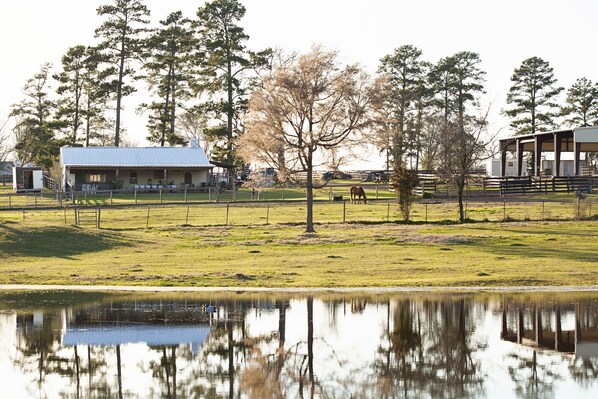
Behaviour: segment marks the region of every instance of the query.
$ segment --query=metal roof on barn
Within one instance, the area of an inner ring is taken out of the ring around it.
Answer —
[[[202,149],[198,147],[61,147],[61,164],[67,167],[88,167],[92,168],[103,167],[125,167],[164,168],[211,168],[215,166],[210,163]]]

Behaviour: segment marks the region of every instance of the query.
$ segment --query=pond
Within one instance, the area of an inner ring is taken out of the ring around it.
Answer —
[[[48,292],[42,293],[0,293],[0,384],[4,398],[234,398],[552,398],[596,398],[598,390],[598,293],[475,293],[398,293],[327,293],[287,295],[247,293],[161,294],[129,294]]]

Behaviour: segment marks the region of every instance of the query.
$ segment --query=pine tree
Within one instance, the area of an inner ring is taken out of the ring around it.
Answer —
[[[170,14],[165,21],[160,21],[161,27],[153,32],[146,43],[148,62],[143,66],[147,73],[146,80],[154,93],[160,99],[149,104],[143,104],[142,107],[151,111],[148,124],[149,134],[148,140],[153,142],[160,143],[163,147],[166,141],[171,145],[182,142],[183,138],[177,135],[175,131],[177,111],[177,102],[189,98],[190,94],[189,83],[192,79],[192,56],[197,43],[190,25],[191,21],[184,18],[182,12],[178,11]]]
[[[109,109],[109,101],[111,94],[115,92],[115,82],[110,80],[110,77],[115,75],[116,68],[112,66],[106,67],[106,56],[101,53],[97,47],[89,47],[86,49],[85,68],[86,72],[84,76],[83,87],[83,113],[85,125],[85,146],[88,147],[95,141],[101,145],[109,145],[114,142],[114,131],[112,130],[113,122],[106,116]]]
[[[478,105],[477,97],[484,92],[484,80],[485,72],[480,68],[481,60],[477,53],[463,51],[441,60],[436,67],[434,76],[438,93],[438,99],[437,103],[443,115],[443,125],[440,131],[441,135],[439,149],[441,161],[439,172],[446,180],[455,185],[457,189],[459,209],[459,219],[462,223],[465,219],[463,197],[466,181],[470,170],[474,168],[482,155],[486,146],[486,142],[482,140],[486,125],[486,115],[480,118],[473,116],[470,107]]]
[[[511,125],[516,130],[516,134],[533,134],[537,132],[551,130],[555,125],[555,119],[558,115],[559,106],[555,99],[564,88],[556,86],[557,80],[554,76],[553,68],[545,61],[538,57],[533,57],[523,61],[520,67],[515,70],[511,78],[513,84],[507,95],[507,104],[512,104],[513,108],[506,110],[504,114],[512,118]]]
[[[118,147],[120,142],[121,108],[122,97],[130,94],[135,91],[133,87],[125,84],[125,78],[134,75],[134,70],[130,65],[132,61],[139,57],[142,51],[142,41],[140,37],[145,31],[144,25],[150,22],[146,19],[151,13],[141,0],[114,0],[113,4],[100,6],[97,10],[98,15],[108,17],[96,31],[96,37],[102,38],[99,48],[116,67],[115,71],[116,77],[114,82],[116,98],[115,138],[114,145]]]
[[[248,72],[265,67],[268,62],[270,51],[253,52],[246,48],[245,43],[249,37],[238,23],[243,17],[246,11],[244,6],[237,0],[215,0],[206,4],[198,10],[197,15],[198,19],[196,23],[198,27],[200,40],[205,50],[205,58],[201,60],[201,70],[200,84],[196,86],[196,91],[209,93],[211,100],[202,108],[207,112],[211,113],[220,123],[209,134],[220,138],[220,148],[215,148],[214,155],[220,154],[220,158],[228,163],[234,163],[234,139],[241,131],[239,119],[241,115],[247,111],[248,91],[251,81]]]
[[[403,45],[395,50],[393,54],[382,57],[379,72],[386,76],[385,84],[383,88],[384,103],[389,109],[383,112],[390,116],[392,133],[390,149],[394,163],[403,164],[406,150],[414,148],[418,129],[424,106],[424,99],[427,92],[425,83],[428,64],[421,60],[422,51],[411,45]]]
[[[56,139],[54,133],[53,118],[55,110],[55,104],[49,97],[50,89],[49,84],[51,64],[47,63],[41,66],[40,70],[32,78],[28,79],[23,89],[24,94],[26,98],[20,102],[12,106],[10,116],[16,118],[16,123],[13,131],[15,135],[15,152],[19,160],[25,163],[31,162],[49,169],[58,155],[58,151],[61,143]]]
[[[584,77],[576,80],[567,92],[566,100],[566,104],[561,110],[561,115],[567,117],[565,123],[572,127],[585,127],[598,124],[598,84],[595,84],[590,80]]]
[[[86,70],[85,65],[86,51],[86,47],[82,45],[78,45],[68,49],[66,53],[62,58],[62,72],[58,73],[53,76],[59,83],[56,93],[60,96],[57,102],[56,119],[60,122],[60,127],[68,131],[67,134],[69,145],[76,146],[79,140],[78,133],[82,123],[83,111],[83,95]]]

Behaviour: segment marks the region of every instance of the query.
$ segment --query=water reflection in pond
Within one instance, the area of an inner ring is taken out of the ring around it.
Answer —
[[[89,299],[83,295],[63,301],[60,293],[36,299],[35,294],[3,294],[0,318],[0,380],[4,397],[27,398],[381,398],[549,397],[595,398],[598,391],[598,294],[474,295],[365,295],[341,294],[299,297],[242,294],[187,296],[132,295]]]

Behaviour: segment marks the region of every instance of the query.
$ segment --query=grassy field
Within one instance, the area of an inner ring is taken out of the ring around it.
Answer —
[[[159,215],[151,213],[149,227],[145,229],[147,209],[141,208],[104,209],[106,221],[100,230],[91,225],[73,226],[70,213],[65,223],[63,210],[28,212],[24,221],[20,212],[0,212],[0,284],[73,284],[98,285],[285,287],[343,287],[593,285],[598,284],[598,221],[481,222],[459,225],[448,222],[404,224],[384,223],[388,208],[384,206],[368,223],[340,223],[338,211],[342,204],[334,204],[335,223],[318,224],[316,235],[304,234],[302,225],[281,223],[290,218],[300,221],[304,211],[300,207],[279,209],[296,214],[280,216],[279,224],[265,225],[267,207],[236,208],[229,216],[234,226],[224,226],[224,208],[213,208],[219,212],[211,214],[206,206],[192,208],[194,218],[185,224],[187,206],[169,206],[161,210],[179,216],[170,223],[155,224]],[[351,210],[356,220],[376,208],[353,206]],[[493,204],[498,218],[502,218],[502,205]],[[250,210],[259,213],[261,219],[255,223]],[[274,211],[269,221],[278,223]],[[322,221],[325,215],[317,214],[316,219]]]

